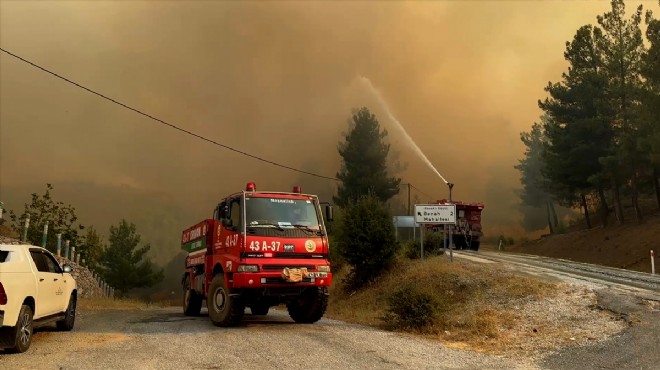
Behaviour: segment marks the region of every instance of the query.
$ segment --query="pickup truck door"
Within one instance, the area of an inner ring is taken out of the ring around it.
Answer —
[[[56,300],[57,282],[58,282],[56,274],[51,273],[46,255],[45,255],[38,249],[31,249],[30,254],[37,270],[35,273],[37,286],[36,289],[35,318],[39,318],[56,313]]]
[[[55,298],[53,301],[54,306],[53,308],[55,313],[64,312],[68,305],[69,294],[67,292],[67,281],[62,269],[54,256],[46,252],[42,252],[46,259],[48,264],[50,275],[54,283],[55,293]]]

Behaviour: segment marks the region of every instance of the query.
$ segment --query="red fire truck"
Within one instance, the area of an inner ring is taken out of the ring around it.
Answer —
[[[213,218],[206,219],[182,232],[182,248],[188,253],[182,283],[184,293],[183,310],[185,315],[198,315],[205,299],[211,321],[218,326],[235,326],[241,321],[245,308],[249,307],[252,315],[266,315],[272,306],[286,304],[290,316],[295,322],[312,323],[317,321],[324,315],[328,301],[328,288],[333,280],[328,259],[329,245],[321,205],[317,196],[301,193],[300,187],[294,187],[292,192],[275,192],[257,191],[254,183],[248,183],[245,190],[228,196],[220,201],[213,212]],[[332,206],[325,204],[325,220],[332,221]]]
[[[436,204],[455,204],[457,213],[456,218],[456,225],[452,225],[450,234],[452,238],[453,244],[457,249],[469,249],[477,251],[480,245],[480,239],[483,235],[481,223],[481,213],[485,206],[483,203],[467,203],[459,201],[453,201],[449,202],[445,199],[436,201]],[[438,230],[442,230],[442,225],[427,225]]]

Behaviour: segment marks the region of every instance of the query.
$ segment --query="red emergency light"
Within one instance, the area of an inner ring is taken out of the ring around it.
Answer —
[[[293,192],[296,193],[301,193],[301,186],[294,186],[293,188]]]
[[[249,182],[246,186],[246,191],[256,191],[256,187],[255,183],[251,182]]]

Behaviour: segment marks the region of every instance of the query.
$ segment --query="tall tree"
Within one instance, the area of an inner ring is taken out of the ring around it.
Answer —
[[[52,198],[51,191],[55,188],[50,184],[46,184],[46,191],[42,196],[32,192],[31,198],[31,202],[25,204],[23,212],[19,214],[10,209],[9,214],[11,221],[11,227],[22,237],[26,218],[29,216],[29,225],[27,233],[27,242],[36,245],[42,246],[42,237],[45,223],[48,223],[48,231],[46,243],[46,248],[54,252],[57,244],[57,234],[62,232],[62,241],[69,240],[71,246],[79,246],[82,242],[79,232],[84,229],[84,226],[76,223],[78,219],[73,206],[67,205],[60,201],[56,201]]]
[[[660,185],[658,181],[660,176],[660,20],[653,17],[652,13],[648,10],[646,18],[647,29],[646,32],[646,37],[650,46],[642,57],[642,63],[641,72],[644,79],[644,87],[642,97],[642,107],[641,111],[642,117],[642,152],[649,153],[649,158],[652,168],[652,182],[656,197],[657,206],[660,210]]]
[[[132,223],[129,224],[126,220],[122,220],[117,226],[110,226],[109,245],[104,248],[99,266],[101,275],[108,284],[116,289],[120,296],[125,296],[130,289],[142,287],[149,287],[159,282],[164,278],[162,269],[157,269],[151,261],[146,257],[146,253],[151,249],[149,244],[139,247],[141,237],[136,231],[136,226]]]
[[[336,175],[341,182],[338,187],[337,195],[333,197],[335,203],[344,207],[351,200],[356,201],[360,196],[371,194],[383,202],[387,201],[399,192],[400,178],[389,176],[387,167],[390,145],[385,142],[387,131],[381,129],[378,120],[367,108],[363,107],[352,115],[351,121],[349,121],[349,132],[345,134],[345,141],[338,145],[338,150],[343,160],[342,168]]]
[[[102,256],[103,252],[103,245],[102,238],[93,226],[87,227],[87,232],[84,241],[84,246],[81,247],[80,250],[85,260],[85,264],[91,269],[95,270],[98,266],[101,261]]]
[[[519,160],[519,164],[513,167],[521,173],[521,183],[523,187],[520,197],[523,205],[538,209],[539,208],[545,208],[547,223],[550,233],[554,233],[558,222],[553,200],[551,195],[547,191],[549,185],[543,173],[545,164],[543,160],[543,154],[544,146],[547,140],[544,133],[542,124],[534,123],[530,132],[522,132],[520,136],[521,140],[526,147],[523,159]],[[551,119],[547,116],[542,116],[541,121],[546,123]]]
[[[549,184],[548,188],[562,204],[569,206],[580,204],[584,210],[587,227],[591,226],[586,194],[596,190],[599,197],[602,222],[606,224],[608,208],[600,175],[604,172],[600,159],[608,155],[613,137],[613,133],[606,118],[608,110],[606,96],[607,79],[603,71],[602,57],[597,47],[597,40],[602,36],[598,28],[589,25],[579,28],[572,41],[566,43],[565,59],[569,62],[568,71],[562,74],[562,81],[558,83],[549,83],[545,90],[549,93],[550,97],[539,103],[540,108],[545,111],[548,117],[543,124],[546,137],[544,156],[545,165],[544,172]]]
[[[614,109],[609,120],[616,131],[615,143],[617,147],[615,154],[622,168],[627,170],[626,177],[630,178],[631,194],[631,199],[637,221],[641,221],[641,213],[638,201],[638,172],[644,164],[639,149],[639,138],[640,120],[636,113],[642,89],[641,70],[644,47],[640,24],[642,20],[642,6],[640,5],[628,20],[626,17],[624,0],[611,0],[611,11],[597,17],[598,23],[602,30],[602,35],[597,39],[598,47],[602,54],[604,70],[609,82],[609,87],[608,105]],[[618,186],[612,189],[618,193]]]

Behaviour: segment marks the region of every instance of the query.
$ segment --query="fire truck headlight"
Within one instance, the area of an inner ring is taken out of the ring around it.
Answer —
[[[239,265],[237,269],[237,272],[258,272],[259,270],[259,269],[258,265]]]
[[[320,272],[330,272],[330,266],[328,265],[320,265],[322,266],[317,266],[317,271]]]

